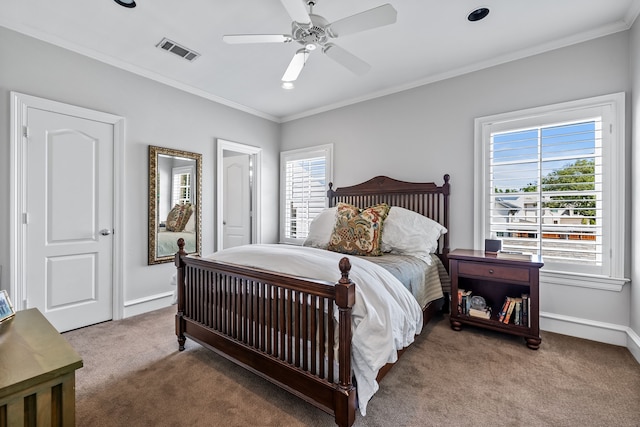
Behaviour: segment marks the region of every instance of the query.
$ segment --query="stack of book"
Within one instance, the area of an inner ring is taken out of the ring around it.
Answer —
[[[486,319],[490,319],[491,317],[491,309],[490,307],[486,307],[486,308],[482,310],[480,309],[470,308],[469,311],[469,315],[475,317],[483,318]]]
[[[530,327],[529,310],[530,312],[530,299],[528,294],[522,294],[521,297],[506,297],[498,316],[497,320],[503,323],[507,324],[511,323],[515,325],[520,325]]]
[[[464,315],[468,315],[469,310],[470,306],[471,291],[469,291],[462,289],[458,289],[458,314]]]
[[[465,315],[482,318],[489,319],[491,318],[491,308],[487,307],[484,309],[471,308],[471,299],[472,291],[468,290],[460,289],[458,291],[458,314]]]

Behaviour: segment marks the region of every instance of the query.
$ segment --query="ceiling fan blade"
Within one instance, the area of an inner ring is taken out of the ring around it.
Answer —
[[[367,63],[339,46],[329,43],[323,48],[323,52],[332,59],[351,71],[357,75],[362,75],[366,73],[370,70],[371,66]]]
[[[305,49],[301,49],[296,52],[290,63],[281,80],[284,82],[292,82],[296,80],[303,68],[306,62],[309,55],[310,51]]]
[[[301,24],[311,25],[311,20],[307,11],[305,5],[302,0],[281,0],[281,2],[287,11],[292,20]]]
[[[344,18],[334,22],[329,25],[328,30],[332,37],[342,36],[359,32],[390,24],[395,23],[397,18],[397,12],[390,3]]]
[[[292,37],[290,35],[270,34],[239,34],[235,35],[223,35],[223,41],[229,44],[261,43],[284,43],[292,41]]]

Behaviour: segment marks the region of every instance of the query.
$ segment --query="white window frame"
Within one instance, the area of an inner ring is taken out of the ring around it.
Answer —
[[[474,206],[474,247],[480,250],[484,249],[484,239],[489,237],[490,179],[489,172],[491,133],[532,126],[539,126],[568,119],[589,116],[588,110],[598,108],[602,113],[603,147],[603,177],[602,188],[605,208],[603,214],[603,262],[600,270],[586,273],[576,263],[576,268],[572,270],[569,264],[563,264],[562,270],[552,265],[544,265],[541,275],[551,282],[603,289],[620,290],[625,281],[624,276],[625,244],[625,170],[624,154],[625,122],[625,93],[617,93],[586,99],[482,117],[475,119],[474,134],[475,143]]]
[[[285,151],[280,153],[280,242],[284,243],[301,245],[305,238],[291,238],[285,236],[286,226],[285,222],[286,218],[286,168],[287,162],[298,160],[308,159],[325,156],[325,181],[328,189],[328,185],[333,179],[333,143],[305,148]],[[328,207],[328,200],[325,194],[324,201],[324,206]]]

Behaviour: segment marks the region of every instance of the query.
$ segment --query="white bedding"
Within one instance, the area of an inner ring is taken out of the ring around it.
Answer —
[[[356,300],[352,313],[352,368],[357,382],[359,405],[362,415],[366,415],[367,403],[378,389],[376,378],[379,370],[387,363],[394,363],[397,359],[397,351],[413,343],[415,335],[421,333],[423,322],[422,311],[412,294],[393,275],[383,268],[362,258],[349,256],[352,267],[349,276],[356,285]],[[241,246],[214,253],[206,258],[299,276],[312,278],[335,283],[340,279],[338,264],[343,254],[307,247],[271,244]]]
[[[194,232],[189,232],[185,231],[181,232],[171,232],[162,230],[164,231],[158,231],[156,240],[157,250],[156,256],[160,257],[167,256],[173,256],[178,251],[177,240],[182,237],[185,241],[185,251],[188,253],[192,253],[196,252],[196,236]]]

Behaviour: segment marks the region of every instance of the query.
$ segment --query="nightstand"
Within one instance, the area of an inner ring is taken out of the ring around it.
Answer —
[[[459,332],[464,324],[471,325],[524,337],[528,348],[538,349],[542,341],[539,332],[539,269],[544,265],[540,256],[498,253],[491,254],[478,250],[457,249],[448,254],[452,286],[450,319],[451,327]],[[477,311],[471,309],[471,300],[475,296],[483,297],[490,312],[485,318]]]

